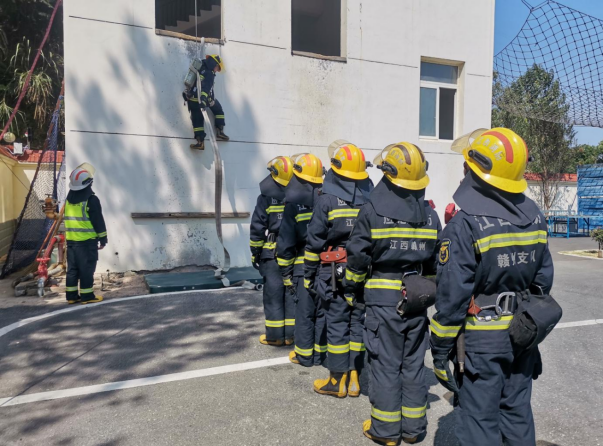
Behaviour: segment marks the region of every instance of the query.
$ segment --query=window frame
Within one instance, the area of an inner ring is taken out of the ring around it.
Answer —
[[[293,50],[293,45],[292,30],[291,33],[291,38],[290,42],[291,48],[291,54],[294,56],[313,58],[338,62],[347,63],[347,4],[348,0],[340,0],[340,56],[329,56],[316,53],[301,51],[297,50]],[[290,1],[290,11],[289,15],[291,28],[293,21],[293,12],[292,1]]]
[[[203,38],[205,43],[215,44],[220,45],[224,45],[225,41],[224,18],[224,14],[225,10],[224,6],[225,0],[222,0],[220,18],[220,31],[221,37],[218,39],[210,37],[197,37],[182,33],[160,29],[156,27],[157,19],[157,11],[154,3],[155,30],[155,34],[160,36],[176,38],[184,40],[201,42]],[[194,3],[196,0],[190,0]]]
[[[463,62],[452,61],[437,59],[425,58],[421,58],[420,63],[426,63],[450,66],[457,68],[457,76],[456,83],[451,83],[427,81],[421,79],[421,67],[419,64],[419,72],[420,88],[436,89],[436,109],[435,124],[436,136],[420,135],[420,102],[419,105],[419,140],[451,142],[458,136],[460,104],[459,96],[462,90],[462,75],[464,64]],[[454,101],[453,134],[453,139],[440,139],[440,88],[455,90]]]

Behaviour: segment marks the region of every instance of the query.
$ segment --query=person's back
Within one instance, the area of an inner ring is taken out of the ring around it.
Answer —
[[[326,356],[326,348],[325,317],[321,307],[316,305],[316,300],[310,296],[303,283],[304,269],[304,256],[307,239],[307,229],[313,214],[314,204],[320,193],[323,180],[323,167],[319,158],[312,154],[300,154],[294,159],[293,170],[294,175],[285,190],[285,209],[277,241],[277,261],[288,293],[294,297],[295,303],[295,349],[289,355],[289,359],[293,363],[308,367],[322,364]]]
[[[263,298],[266,330],[265,334],[260,336],[259,342],[264,345],[280,346],[285,344],[289,345],[293,344],[294,328],[294,308],[293,297],[286,292],[276,260],[276,243],[283,216],[284,207],[285,188],[292,176],[292,160],[287,157],[276,157],[268,163],[268,169],[270,173],[260,184],[260,191],[250,225],[250,246],[252,257],[252,264],[264,278]]]
[[[535,445],[534,423],[530,404],[532,381],[542,372],[538,347],[523,351],[513,344],[509,331],[521,299],[530,293],[549,294],[553,280],[553,265],[547,243],[546,224],[541,212],[533,202],[521,193],[527,186],[523,177],[528,156],[526,144],[513,132],[506,129],[495,129],[480,133],[462,152],[470,169],[454,197],[461,209],[443,231],[437,279],[436,313],[431,324],[431,344],[436,377],[444,386],[458,394],[459,424],[456,433],[462,444],[499,444],[501,435],[508,445]],[[463,375],[449,371],[448,360],[455,346],[455,338],[464,330],[466,356]]]
[[[67,196],[63,218],[66,230],[68,269],[66,279],[66,297],[69,304],[82,303],[91,303],[103,301],[101,296],[95,296],[93,291],[94,275],[98,258],[98,250],[103,249],[107,242],[107,232],[102,212],[100,201],[91,188],[93,180],[94,170],[92,166],[86,163],[72,171],[70,178],[70,190]]]

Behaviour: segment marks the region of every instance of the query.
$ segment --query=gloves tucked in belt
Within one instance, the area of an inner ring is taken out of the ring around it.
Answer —
[[[450,391],[457,393],[460,391],[454,376],[450,369],[449,360],[450,352],[436,347],[432,344],[431,349],[434,367],[434,373],[440,384]]]
[[[252,250],[252,254],[251,259],[253,268],[254,268],[259,271],[260,265],[259,261],[260,263],[261,250]]]
[[[352,307],[356,307],[357,303],[356,296],[356,288],[352,286],[348,285],[344,286],[344,297],[348,305]]]
[[[309,294],[314,300],[317,296],[317,292],[315,288],[315,277],[310,277],[312,278],[304,278],[304,286],[308,291]]]
[[[287,277],[283,277],[283,282],[285,286],[286,290],[287,293],[293,296],[297,295],[296,294],[296,290],[294,285],[292,281],[292,277],[290,276],[285,276]]]

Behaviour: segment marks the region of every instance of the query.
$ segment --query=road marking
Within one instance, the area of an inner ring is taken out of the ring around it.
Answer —
[[[5,407],[24,404],[107,392],[193,379],[267,367],[289,363],[289,357],[281,357],[251,362],[235,364],[158,376],[88,386],[9,397],[0,398],[0,407]],[[70,307],[23,320],[7,326],[0,329],[0,337],[20,327],[58,315],[83,310],[113,303],[172,295],[179,296],[183,294],[200,293],[200,294],[233,290],[242,287],[233,287],[228,289],[206,290],[194,290],[178,292],[151,294],[114,299],[94,304]],[[557,324],[556,328],[567,328],[603,324],[603,319],[588,320],[562,323]]]
[[[207,293],[220,292],[234,290],[244,288],[242,287],[232,287],[228,288],[208,290],[191,290],[179,292],[172,292],[151,294],[121,298],[117,298],[100,302],[95,304],[79,305],[72,305],[67,308],[46,313],[42,315],[25,319],[4,327],[0,329],[0,337],[1,337],[16,329],[29,324],[61,314],[85,310],[96,307],[109,304],[155,297],[161,297],[169,295],[174,295],[179,296],[194,293]]]
[[[603,319],[597,319],[595,320],[576,321],[574,322],[561,323],[557,324],[555,328],[566,328],[584,326],[600,324],[603,324]]]
[[[288,356],[257,361],[203,369],[171,374],[131,380],[53,391],[44,392],[5,398],[0,398],[0,407],[6,407],[10,406],[65,398],[133,388],[166,383],[186,380],[254,369],[290,363]]]

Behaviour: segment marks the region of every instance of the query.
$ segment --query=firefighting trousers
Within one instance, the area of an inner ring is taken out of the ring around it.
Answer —
[[[426,432],[427,422],[426,414],[428,393],[425,377],[424,359],[427,348],[427,339],[428,321],[426,311],[418,315],[400,316],[394,307],[380,306],[367,306],[365,324],[365,344],[369,355],[370,373],[370,385],[369,398],[372,405],[370,434],[382,438],[397,439],[401,436],[411,438]]]
[[[534,422],[531,406],[532,380],[540,374],[542,365],[539,352],[537,348],[515,356],[513,352],[501,353],[484,353],[466,352],[465,370],[458,397],[456,434],[462,446],[495,445],[501,444],[501,437],[506,446],[536,446]]]
[[[66,300],[71,301],[80,299],[84,301],[96,298],[93,291],[94,275],[98,259],[97,240],[82,242],[69,242],[67,249],[67,261],[68,265],[66,277]],[[78,281],[79,283],[79,294],[78,291]]]
[[[206,135],[204,127],[204,118],[198,103],[199,102],[188,100],[188,108],[191,118],[195,138],[204,139]],[[213,104],[209,108],[212,112],[214,114],[216,127],[223,127],[225,124],[225,119],[224,112],[220,103],[216,98]]]
[[[320,304],[322,300],[319,298],[313,299],[304,286],[303,277],[293,277],[293,282],[296,289],[295,328],[295,350],[297,358],[300,364],[306,367],[310,367],[314,365],[321,365],[326,359],[327,352],[326,321],[324,309]]]
[[[363,332],[362,319],[364,315],[364,311],[349,306],[344,298],[342,289],[337,289],[329,300],[323,300],[321,304],[326,314],[327,338],[327,367],[332,372],[346,372],[352,370],[361,370],[363,366],[365,349],[363,338]]]
[[[266,330],[266,339],[269,341],[277,341],[292,340],[294,337],[295,315],[295,309],[294,296],[286,292],[282,277],[277,263],[275,259],[263,259],[260,264],[260,274],[264,277],[263,300]]]

